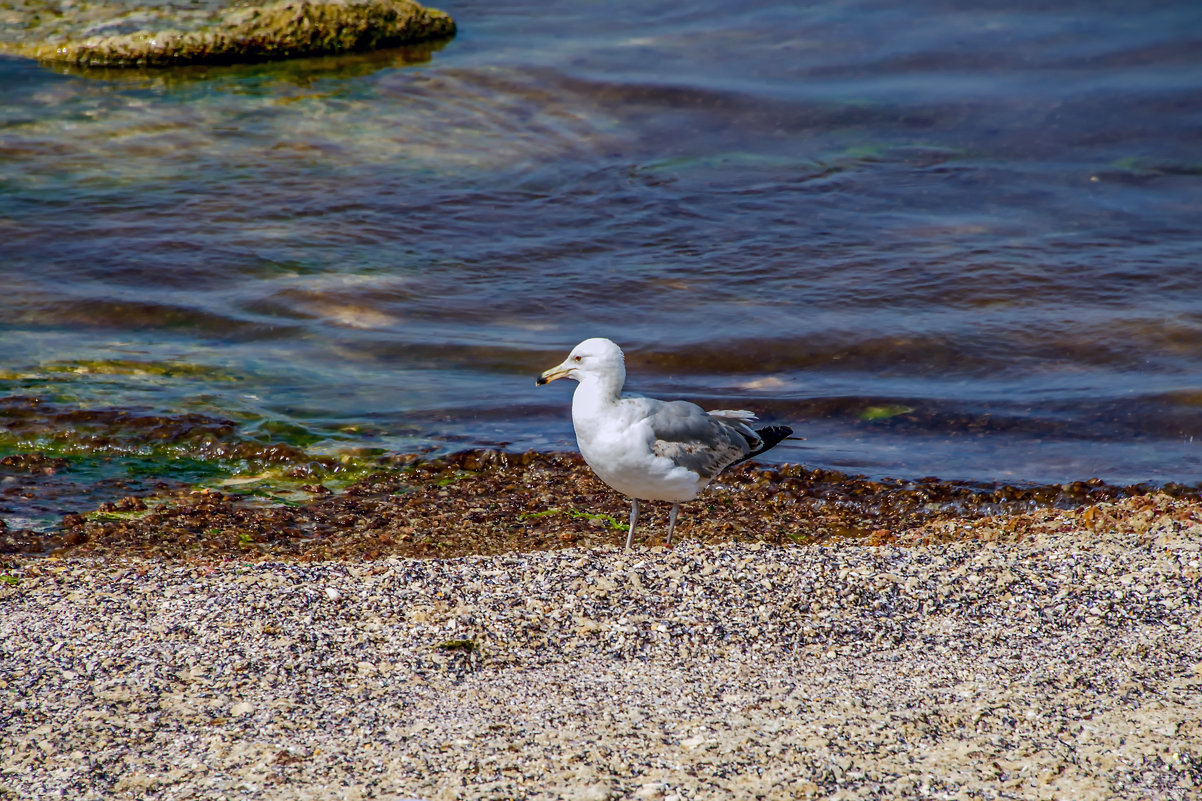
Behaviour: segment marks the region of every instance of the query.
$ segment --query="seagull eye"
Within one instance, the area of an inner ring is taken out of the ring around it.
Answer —
[[[578,363],[582,361],[582,356],[578,355],[573,357],[574,361]]]

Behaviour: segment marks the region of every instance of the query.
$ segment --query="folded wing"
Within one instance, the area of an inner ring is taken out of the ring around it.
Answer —
[[[761,439],[746,423],[748,412],[736,412],[707,413],[695,404],[683,401],[664,402],[650,401],[648,422],[654,435],[652,449],[654,454],[668,459],[709,481],[728,466],[745,458],[762,445]]]

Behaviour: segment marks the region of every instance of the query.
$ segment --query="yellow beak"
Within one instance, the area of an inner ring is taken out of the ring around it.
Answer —
[[[536,384],[541,386],[558,379],[568,377],[572,367],[565,364],[561,364],[544,372],[537,378]]]

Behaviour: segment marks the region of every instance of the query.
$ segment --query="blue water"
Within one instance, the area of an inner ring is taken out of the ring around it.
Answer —
[[[610,336],[627,349],[631,389],[721,407],[748,407],[804,436],[771,452],[774,459],[877,475],[1025,481],[1201,481],[1202,474],[1202,69],[1202,7],[1192,3],[815,3],[500,3],[447,3],[461,33],[443,47],[243,67],[67,74],[13,58],[0,61],[0,395],[38,395],[69,406],[209,413],[254,429],[288,424],[308,432],[322,449],[574,448],[564,383],[536,389],[532,379],[585,336]]]

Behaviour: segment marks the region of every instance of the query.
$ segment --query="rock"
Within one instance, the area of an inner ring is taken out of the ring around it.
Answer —
[[[101,6],[113,15],[107,20],[96,20],[96,9],[92,9],[91,24],[81,30],[40,25],[40,5],[27,1],[18,7],[28,11],[32,21],[24,26],[31,36],[21,41],[0,43],[16,53],[43,61],[86,67],[155,67],[191,64],[229,64],[372,50],[450,37],[455,33],[455,24],[445,12],[424,7],[411,0],[291,0],[256,6],[229,5],[206,9],[204,14],[182,12],[173,18],[170,7],[157,6],[131,9],[128,5]],[[129,32],[132,25],[142,26]]]
[[[596,783],[582,786],[577,788],[567,796],[575,801],[607,801],[616,795],[613,788],[607,784],[603,783]]]
[[[635,792],[633,796],[641,801],[657,801],[665,797],[665,785],[661,782],[651,782],[641,785]]]

